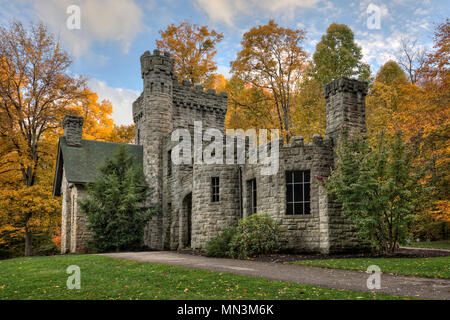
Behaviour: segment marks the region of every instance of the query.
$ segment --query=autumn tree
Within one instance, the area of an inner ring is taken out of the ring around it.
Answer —
[[[307,71],[308,76],[304,77],[299,84],[297,93],[295,97],[295,106],[292,117],[293,121],[293,133],[298,136],[303,136],[306,141],[311,141],[313,135],[316,134],[324,135],[326,127],[326,101],[323,92],[323,86],[316,78],[309,75],[309,71]],[[313,67],[310,63],[308,66],[308,70]]]
[[[47,133],[60,125],[63,114],[66,107],[84,97],[83,90],[85,83],[84,79],[71,76],[67,71],[71,61],[66,52],[61,49],[60,45],[43,24],[32,24],[28,30],[19,22],[12,22],[9,27],[0,27],[0,85],[0,135],[8,141],[6,162],[1,163],[0,173],[9,173],[15,171],[20,173],[22,187],[26,188],[33,187],[36,182],[36,172],[40,163],[44,137]],[[31,255],[31,241],[32,233],[26,222],[33,218],[34,211],[23,209],[26,245],[25,246],[25,255]]]
[[[129,125],[114,125],[113,129],[108,138],[107,141],[117,143],[123,143],[130,144],[134,142],[135,136],[135,126],[136,125],[133,124]]]
[[[235,61],[231,62],[231,72],[245,83],[260,91],[261,101],[269,98],[268,102],[272,104],[276,114],[277,126],[281,131],[283,139],[288,142],[292,134],[291,131],[292,124],[291,111],[293,107],[295,91],[300,78],[304,75],[305,66],[307,55],[301,45],[305,37],[305,31],[300,29],[295,30],[281,27],[272,20],[268,24],[252,28],[252,29],[244,34],[241,43],[242,48]],[[250,105],[245,106],[250,109]],[[245,107],[243,102],[241,106]]]
[[[59,214],[61,209],[61,204],[60,200],[52,197],[51,186],[38,185],[28,186],[23,185],[18,188],[12,189],[10,188],[2,190],[2,194],[0,198],[0,206],[1,210],[0,217],[0,255],[2,254],[9,257],[14,249],[16,243],[22,242],[27,233],[31,233],[50,232],[58,227]],[[32,255],[30,250],[26,255]]]
[[[272,98],[270,92],[264,89],[254,87],[244,81],[237,76],[233,76],[227,83],[226,87],[226,91],[228,95],[228,106],[225,123],[227,129],[271,129],[278,128],[277,124],[275,111],[273,107]]]
[[[105,141],[109,141],[114,129],[114,121],[112,118],[113,107],[110,101],[106,100],[99,101],[98,95],[86,88],[83,92],[83,98],[73,103],[65,108],[65,114],[71,114],[83,117],[84,120],[83,125],[83,139]],[[61,126],[59,133],[62,133]]]
[[[449,94],[450,90],[449,81],[449,55],[450,29],[448,19],[443,23],[439,24],[435,34],[433,50],[427,53],[425,62],[420,71],[420,81],[411,84],[411,74],[405,74],[398,64],[392,61],[385,64],[378,73],[373,86],[369,92],[366,102],[368,130],[374,142],[377,132],[386,131],[391,134],[400,129],[404,134],[404,141],[412,140],[421,141],[420,152],[414,160],[414,164],[421,167],[431,164],[426,176],[419,182],[428,188],[421,202],[420,206],[416,207],[416,220],[420,224],[413,227],[422,235],[437,234],[424,227],[420,221],[430,221],[429,216],[436,221],[442,221],[443,226],[450,221],[450,206],[448,202],[449,168],[448,134],[449,130],[450,109]]]
[[[33,25],[27,31],[20,22],[13,22],[9,28],[0,26],[0,73],[4,75],[0,82],[0,94],[2,121],[0,125],[0,132],[11,140],[12,147],[19,159],[15,166],[21,172],[25,186],[33,186],[35,178],[35,170],[39,162],[40,140],[45,132],[60,125],[63,109],[84,96],[80,89],[85,85],[85,80],[68,75],[67,70],[71,63],[67,54],[61,49],[59,44],[43,24]]]
[[[409,81],[413,84],[416,84],[419,80],[421,72],[425,65],[426,61],[426,49],[418,45],[418,39],[411,39],[406,37],[402,37],[400,41],[400,48],[399,52],[397,56],[398,63],[402,66],[403,70],[407,73]]]
[[[407,76],[399,65],[394,61],[387,61],[380,69],[377,74],[373,85],[366,99],[366,116],[369,135],[372,143],[376,143],[378,134],[386,130],[392,133],[398,129],[397,116],[403,103],[405,96],[404,86],[408,84]]]
[[[313,74],[320,83],[324,85],[342,76],[351,77],[355,77],[361,80],[367,81],[370,77],[370,66],[362,61],[362,57],[361,48],[355,43],[353,31],[346,25],[333,23],[328,28],[325,35],[323,35],[320,42],[316,45],[316,49],[313,58],[314,65]]]
[[[420,135],[424,141],[424,147],[420,161],[432,161],[433,166],[427,178],[427,183],[433,186],[429,201],[432,205],[428,213],[435,218],[448,223],[450,222],[449,186],[450,176],[450,157],[448,144],[450,128],[450,73],[449,69],[450,43],[450,22],[448,18],[436,26],[433,50],[427,53],[425,64],[421,71],[420,87],[411,85],[407,89],[405,102],[399,117],[400,126],[409,137]]]
[[[219,33],[214,30],[209,30],[207,26],[199,26],[195,24],[192,25],[185,21],[177,25],[171,24],[164,30],[159,31],[162,40],[156,40],[157,49],[169,52],[174,59],[175,65],[174,70],[179,80],[187,80],[195,84],[206,84],[217,68],[217,63],[213,60],[217,52],[216,46],[223,38],[223,34]]]

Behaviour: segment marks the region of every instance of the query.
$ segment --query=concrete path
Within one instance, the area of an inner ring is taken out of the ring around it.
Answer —
[[[410,250],[414,250],[437,251],[450,252],[450,250],[449,249],[445,249],[429,248],[412,247],[403,247],[401,246],[398,248],[403,249]]]
[[[231,273],[282,281],[333,288],[360,291],[368,291],[366,283],[369,275],[364,272],[336,269],[330,269],[297,265],[240,260],[212,258],[169,252],[161,251],[157,252],[137,252],[102,254],[105,256],[130,260],[163,264]],[[450,300],[450,280],[422,278],[406,276],[396,276],[389,274],[381,274],[381,289],[373,291],[394,295],[409,296],[424,299],[443,299]]]

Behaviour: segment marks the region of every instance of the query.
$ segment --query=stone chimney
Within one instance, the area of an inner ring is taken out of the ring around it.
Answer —
[[[336,143],[341,131],[345,128],[346,130],[355,131],[366,132],[365,111],[365,99],[368,88],[368,83],[344,77],[341,77],[326,85],[324,89],[324,94],[326,101],[326,136],[330,137]]]
[[[82,117],[75,116],[71,115],[66,115],[64,118],[62,125],[63,125],[64,133],[64,137],[66,138],[66,142],[68,146],[75,147],[81,147],[82,133],[82,129],[83,123],[84,121]]]

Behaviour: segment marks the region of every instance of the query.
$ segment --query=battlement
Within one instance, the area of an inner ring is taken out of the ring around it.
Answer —
[[[224,92],[217,93],[214,89],[205,90],[201,85],[194,85],[185,79],[180,83],[174,73],[174,60],[168,52],[161,52],[158,50],[154,50],[152,55],[148,50],[140,57],[141,65],[141,74],[144,81],[144,89],[147,89],[150,95],[162,93],[172,95],[172,104],[174,108],[178,108],[194,110],[202,112],[217,113],[224,116],[227,109],[227,94]],[[133,105],[133,115],[138,114],[143,99],[142,96],[137,99]]]
[[[361,132],[366,132],[365,113],[365,99],[368,88],[368,83],[344,77],[341,77],[324,86],[324,94],[326,101],[326,135],[334,139],[334,142],[336,142],[343,128],[355,129]]]
[[[174,71],[174,62],[173,58],[171,58],[169,53],[165,52],[161,53],[159,50],[155,49],[152,54],[148,51],[144,52],[140,59],[141,65],[141,74],[143,79],[146,74],[151,72],[160,73],[164,73],[169,76],[173,77]]]
[[[364,96],[366,96],[368,88],[368,83],[354,79],[351,79],[346,77],[342,77],[327,84],[324,88],[324,95],[327,100],[330,95],[336,94],[338,92],[349,92],[360,93]]]
[[[173,106],[175,107],[193,109],[209,112],[217,112],[225,115],[227,108],[227,95],[224,91],[217,94],[216,90],[212,89],[204,90],[203,86],[200,85],[192,86],[189,81],[184,80],[182,83],[174,82],[173,89]]]

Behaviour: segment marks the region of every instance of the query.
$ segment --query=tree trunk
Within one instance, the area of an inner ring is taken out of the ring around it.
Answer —
[[[32,254],[32,233],[26,229],[25,238],[25,256],[31,256]]]

